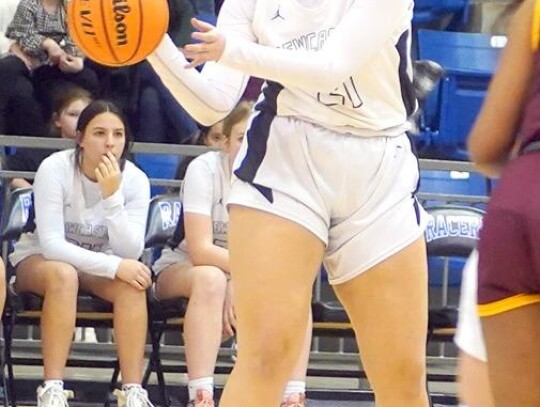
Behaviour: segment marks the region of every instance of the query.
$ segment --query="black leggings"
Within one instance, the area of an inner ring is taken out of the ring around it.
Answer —
[[[0,134],[6,134],[40,136],[44,134],[45,129],[41,105],[36,97],[30,73],[26,66],[19,58],[10,55],[0,59]]]

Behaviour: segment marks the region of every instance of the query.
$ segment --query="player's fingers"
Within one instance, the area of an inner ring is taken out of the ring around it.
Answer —
[[[102,158],[102,162],[106,167],[109,174],[111,174],[115,172],[115,169],[113,164],[110,159],[107,155],[103,155]]]
[[[198,18],[192,18],[191,21],[192,26],[196,29],[202,32],[206,32],[211,30],[215,28],[213,25],[197,19]]]
[[[151,279],[151,277],[147,274],[143,272],[139,274],[139,280],[144,286],[146,288],[150,286],[152,282]]]
[[[199,58],[195,59],[194,59],[189,63],[185,66],[186,69],[195,68],[205,63],[206,61],[202,59],[197,59]]]
[[[117,171],[120,171],[120,169],[118,161],[116,158],[116,157],[110,150],[108,153],[107,151],[107,156],[112,164],[113,168]]]
[[[193,39],[199,41],[203,43],[210,44],[215,42],[218,40],[218,36],[216,32],[215,31],[212,31],[208,32],[195,32],[191,35]]]
[[[103,177],[100,171],[99,172],[99,168],[96,167],[94,171],[95,173],[96,179],[98,183],[102,181],[103,179]]]
[[[101,162],[97,167],[100,171],[102,175],[102,176],[106,177],[109,173],[109,171],[106,164],[103,162]]]

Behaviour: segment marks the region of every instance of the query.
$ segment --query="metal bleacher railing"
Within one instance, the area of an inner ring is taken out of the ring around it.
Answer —
[[[72,148],[76,144],[72,140],[32,137],[10,136],[0,135],[0,147],[7,148],[25,148],[58,149]],[[131,151],[137,153],[158,154],[184,156],[196,156],[211,150],[209,148],[200,146],[141,143],[133,143]],[[357,361],[357,354],[349,348],[343,338],[336,339],[338,346],[332,346],[329,350],[318,338],[314,338],[312,349],[312,355],[315,360]],[[422,202],[457,202],[467,205],[484,205],[488,200],[487,194],[449,193],[442,191],[423,191],[417,195]],[[429,172],[437,171],[448,172],[455,172],[459,174],[470,174],[476,172],[474,166],[469,162],[420,159],[420,171]],[[11,171],[0,169],[0,179],[2,180],[18,177],[30,179],[34,177],[34,173],[28,172]],[[14,349],[22,349],[35,348],[39,346],[30,333],[27,338],[14,341]],[[181,186],[182,180],[150,178],[151,184],[166,187],[177,188]],[[325,288],[324,279],[319,275],[314,288],[314,300],[319,301],[325,294]],[[111,344],[102,343],[98,344],[77,344],[82,349],[94,349],[99,346],[100,351],[114,352]],[[176,358],[183,354],[183,347],[166,345],[161,353],[171,355]],[[9,182],[2,181],[2,191],[5,197],[9,191]],[[230,349],[223,348],[221,354],[225,356],[230,355]],[[490,188],[486,186],[485,190],[489,192]]]

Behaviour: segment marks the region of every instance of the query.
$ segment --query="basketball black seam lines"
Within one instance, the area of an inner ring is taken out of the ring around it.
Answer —
[[[87,52],[82,45],[83,41],[82,40],[83,37],[81,36],[79,31],[78,24],[76,24],[76,19],[77,13],[76,6],[77,2],[73,1],[68,7],[72,8],[71,9],[71,26],[73,33],[70,33],[73,39],[77,38],[77,46],[81,51],[86,52]],[[69,21],[70,17],[68,14],[68,28],[69,26]]]
[[[139,6],[139,17],[140,23],[139,25],[140,29],[138,33],[138,39],[137,46],[134,50],[132,54],[127,60],[128,61],[130,61],[138,52],[142,41],[143,25],[144,21],[143,16],[143,9],[142,0],[138,0]]]
[[[117,64],[121,63],[110,41],[109,36],[109,31],[105,20],[105,16],[104,1],[100,2],[101,13],[101,17],[103,25],[105,35],[104,36],[108,47]]]

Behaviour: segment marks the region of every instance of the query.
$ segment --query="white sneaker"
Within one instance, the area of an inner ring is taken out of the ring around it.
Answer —
[[[148,394],[147,391],[140,387],[131,387],[126,390],[122,390],[116,389],[113,393],[117,398],[118,407],[154,407],[148,398]]]
[[[74,397],[73,391],[65,390],[60,387],[54,386],[45,387],[44,385],[37,387],[37,407],[69,407],[67,400]]]

